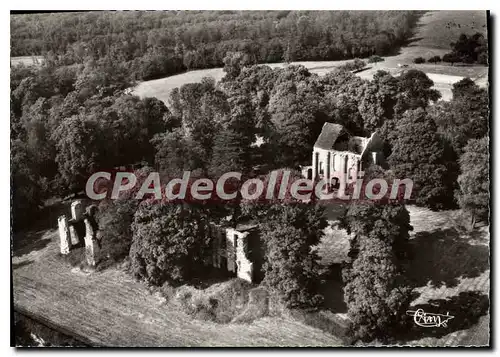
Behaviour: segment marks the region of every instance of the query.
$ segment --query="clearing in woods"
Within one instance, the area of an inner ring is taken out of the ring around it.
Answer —
[[[410,40],[408,45],[401,48],[397,55],[383,57],[385,61],[374,64],[367,70],[357,73],[362,78],[371,79],[376,71],[385,70],[395,75],[401,72],[398,64],[405,64],[412,68],[421,70],[428,74],[435,84],[435,88],[441,92],[443,100],[450,100],[452,96],[451,89],[452,84],[468,76],[481,86],[486,88],[488,80],[488,68],[484,66],[452,66],[448,63],[432,64],[428,63],[420,64],[414,64],[412,59],[423,56],[426,60],[435,55],[443,56],[451,50],[450,43],[456,41],[461,33],[471,35],[477,32],[487,35],[486,22],[486,11],[446,11],[429,11],[422,16],[417,26],[414,37]],[[156,97],[168,105],[168,100],[171,90],[187,83],[200,82],[203,77],[213,77],[217,82],[225,75],[222,68],[196,70],[164,78],[141,82],[134,89],[134,94],[143,97]],[[323,61],[319,62],[295,62],[291,64],[301,64],[308,68],[312,73],[323,75],[347,61]],[[273,68],[287,66],[282,63],[266,64]]]
[[[420,20],[420,24],[417,28],[415,36],[416,41],[411,44],[422,47],[449,50],[451,43],[457,41],[458,37],[462,34],[469,36],[473,35],[478,32],[486,35],[487,31],[486,16],[486,11],[458,11],[448,10],[446,11],[432,11],[425,14]]]
[[[57,228],[36,230],[14,237],[14,249],[12,261],[14,305],[30,315],[48,320],[77,336],[84,336],[90,344],[113,346],[338,346],[343,344],[340,338],[299,321],[290,316],[265,317],[248,324],[224,324],[195,320],[149,292],[145,285],[132,279],[126,272],[114,267],[88,275],[72,268],[59,254]],[[461,217],[459,211],[432,212],[426,209],[409,206],[413,230],[411,239],[415,254],[410,267],[410,276],[419,288],[412,306],[423,306],[426,312],[449,314],[456,316],[445,329],[417,329],[404,343],[414,345],[444,346],[449,345],[487,345],[489,340],[489,233],[486,226],[471,232],[460,228]],[[345,259],[349,244],[345,232],[329,227],[318,249],[324,265],[339,268],[339,263]],[[337,321],[345,321],[346,311],[342,293],[342,283],[338,274],[327,284],[328,291],[323,291],[328,312]],[[334,221],[340,211],[333,206],[329,221]],[[56,225],[55,216],[51,224]]]
[[[42,64],[44,60],[44,56],[20,56],[16,57],[11,57],[10,60],[12,66],[15,66],[21,64],[27,66],[37,65],[41,65]]]

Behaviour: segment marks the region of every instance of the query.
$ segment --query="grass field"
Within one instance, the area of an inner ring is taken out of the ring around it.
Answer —
[[[109,269],[99,273],[86,274],[65,264],[58,255],[55,230],[42,237],[51,241],[42,251],[29,255],[22,260],[14,257],[14,304],[34,316],[49,319],[52,323],[77,336],[84,336],[89,343],[97,345],[130,347],[139,346],[297,346],[301,345],[322,346],[331,346],[340,345],[340,339],[287,317],[266,317],[247,325],[218,324],[210,322],[195,320],[177,309],[173,309],[148,291],[145,285],[135,281],[122,271],[115,269]]]
[[[414,227],[412,235],[412,243],[415,255],[410,266],[410,275],[417,284],[417,290],[420,295],[413,301],[413,306],[424,306],[425,311],[437,313],[446,313],[448,309],[455,317],[450,323],[448,329],[454,331],[448,334],[441,329],[428,332],[430,336],[435,335],[443,337],[423,337],[415,342],[433,346],[454,345],[488,345],[489,337],[489,323],[490,317],[486,310],[479,318],[471,315],[477,301],[458,298],[460,294],[478,294],[480,302],[488,306],[489,302],[490,276],[489,245],[490,239],[488,227],[483,227],[471,232],[461,226],[468,223],[468,219],[463,217],[459,211],[432,212],[426,209],[410,207],[411,223]],[[457,303],[449,304],[450,299]],[[471,325],[468,329],[460,328]]]
[[[448,10],[446,11],[432,11],[428,12],[420,19],[420,23],[415,34],[416,41],[412,44],[418,46],[439,49],[444,49],[449,50],[451,42],[455,42],[462,33],[464,33],[469,36],[478,32],[486,35],[487,31],[486,16],[486,11],[454,11]]]

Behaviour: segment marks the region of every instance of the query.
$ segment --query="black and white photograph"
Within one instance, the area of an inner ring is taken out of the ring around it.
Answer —
[[[492,347],[491,266],[492,119],[491,115],[492,13],[486,10],[112,10],[10,11],[10,341],[11,351],[33,347],[153,347],[157,348],[258,347],[316,347],[370,349],[377,347]]]

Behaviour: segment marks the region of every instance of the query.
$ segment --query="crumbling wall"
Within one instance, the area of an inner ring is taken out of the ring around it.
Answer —
[[[69,254],[69,253],[71,246],[71,241],[68,221],[66,216],[64,215],[63,215],[58,218],[58,223],[60,242],[60,253],[64,255]]]
[[[227,248],[233,250],[232,252],[228,251],[228,270],[236,273],[237,277],[238,277],[249,282],[253,282],[253,264],[247,257],[244,250],[245,241],[249,233],[250,232],[240,232],[232,228],[227,228],[226,230]],[[234,257],[234,259],[230,259],[229,257]]]
[[[89,218],[85,216],[84,221],[86,230],[85,237],[85,251],[86,261],[88,265],[94,267],[96,264],[96,257],[98,253],[99,249],[97,242],[96,236],[96,232]]]
[[[71,219],[68,219],[64,214],[58,218],[58,222],[60,241],[60,250],[61,254],[66,255],[73,249],[81,247],[84,243],[85,247],[85,251],[86,261],[89,266],[95,266],[97,261],[96,257],[99,250],[99,246],[97,240],[97,226],[93,217],[93,211],[89,209],[93,206],[87,207],[87,213],[84,205],[81,200],[77,200],[71,203]]]

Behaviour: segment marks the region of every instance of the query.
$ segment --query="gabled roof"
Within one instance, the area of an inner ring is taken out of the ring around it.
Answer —
[[[333,148],[333,146],[343,129],[343,126],[339,124],[330,123],[326,122],[323,126],[322,130],[319,136],[314,145],[314,147],[329,150]]]
[[[235,228],[236,231],[243,232],[250,231],[258,228],[259,226],[256,222],[250,221],[248,222],[246,222],[238,223]]]

